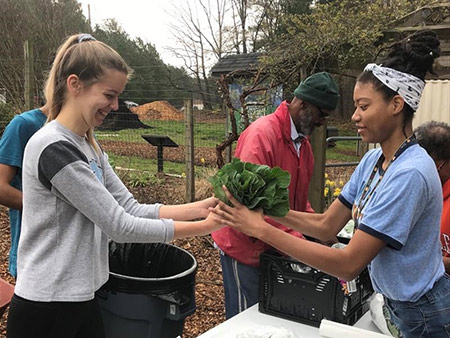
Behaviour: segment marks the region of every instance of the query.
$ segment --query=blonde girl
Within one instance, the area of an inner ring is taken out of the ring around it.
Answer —
[[[131,71],[120,55],[110,47],[87,34],[70,36],[59,49],[46,83],[45,94],[49,110],[48,123],[31,138],[25,150],[23,170],[23,223],[18,252],[18,274],[16,287],[8,318],[7,338],[105,337],[99,308],[94,293],[108,280],[108,239],[120,242],[167,242],[180,237],[206,234],[216,229],[213,213],[209,216],[208,207],[215,207],[217,203],[214,198],[183,205],[171,206],[139,204],[125,187],[109,165],[107,156],[93,138],[93,129],[101,124],[109,112],[118,108],[118,97],[124,89]],[[206,220],[194,222],[181,221],[202,218]]]

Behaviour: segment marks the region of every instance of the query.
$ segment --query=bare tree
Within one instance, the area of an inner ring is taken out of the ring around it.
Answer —
[[[211,108],[211,102],[212,90],[208,75],[208,70],[211,65],[211,63],[221,58],[226,52],[226,47],[228,43],[228,39],[225,30],[225,18],[228,11],[228,4],[227,0],[215,0],[215,2],[204,0],[197,0],[193,6],[190,2],[186,2],[181,7],[177,4],[177,11],[179,14],[176,21],[170,25],[171,32],[177,46],[168,48],[175,56],[184,60],[184,67],[195,77],[200,95],[204,101],[205,107]]]
[[[233,13],[234,26],[235,32],[234,36],[236,40],[235,41],[236,54],[240,54],[240,47],[242,47],[242,53],[245,54],[247,53],[247,19],[248,7],[249,3],[248,0],[231,0],[231,5]]]
[[[261,50],[269,39],[268,36],[274,36],[279,26],[283,4],[285,0],[230,0],[231,6],[233,23],[231,29],[232,45],[235,53],[240,54],[244,54],[248,52],[256,52]]]
[[[252,40],[253,52],[263,47],[268,47],[276,40],[279,35],[279,29],[284,16],[285,9],[283,0],[255,0],[254,6],[256,11],[259,15],[257,16],[253,28]]]

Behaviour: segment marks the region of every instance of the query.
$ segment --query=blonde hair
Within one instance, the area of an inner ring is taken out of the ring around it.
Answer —
[[[66,80],[72,74],[77,75],[84,85],[89,86],[101,80],[107,70],[116,70],[124,73],[130,78],[132,71],[121,56],[112,48],[106,44],[96,40],[89,35],[83,34],[69,36],[59,48],[45,84],[44,93],[49,111],[47,122],[54,120],[59,114],[66,100]],[[92,146],[99,152],[98,145],[94,138],[93,128],[90,128],[87,133],[87,137]]]

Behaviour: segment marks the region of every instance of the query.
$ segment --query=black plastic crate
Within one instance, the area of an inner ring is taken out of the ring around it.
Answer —
[[[260,260],[259,311],[268,314],[319,327],[322,319],[332,320],[341,323],[351,325],[358,321],[369,308],[367,300],[373,291],[367,268],[356,278],[357,291],[345,296],[340,283],[336,278],[295,260],[272,252],[261,254]]]

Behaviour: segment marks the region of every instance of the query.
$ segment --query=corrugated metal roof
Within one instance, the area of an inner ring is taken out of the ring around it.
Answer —
[[[226,74],[236,70],[251,71],[257,70],[259,58],[263,53],[246,53],[248,54],[243,54],[229,55],[221,59],[212,67],[211,72],[213,76],[217,76],[222,74]]]
[[[445,122],[450,124],[450,80],[427,80],[425,88],[421,98],[420,104],[413,120],[413,129],[425,122],[433,120]]]

